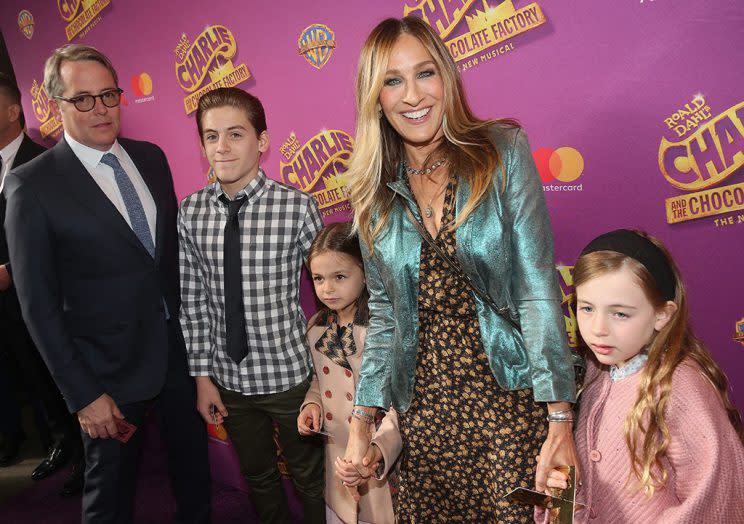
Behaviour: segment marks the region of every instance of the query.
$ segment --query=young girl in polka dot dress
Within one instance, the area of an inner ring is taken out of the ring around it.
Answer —
[[[332,524],[356,523],[385,524],[394,522],[390,483],[385,479],[402,446],[395,412],[391,409],[378,425],[372,447],[375,455],[369,457],[370,469],[344,477],[346,483],[334,475],[335,465],[343,470],[347,466],[342,461],[347,443],[354,402],[355,387],[361,362],[368,321],[367,294],[362,259],[357,237],[351,233],[351,223],[335,223],[327,226],[320,232],[310,248],[308,263],[317,296],[324,307],[310,320],[307,337],[314,364],[315,374],[298,417],[298,431],[305,436],[321,431],[326,440],[325,451],[325,464],[327,521]],[[374,478],[370,478],[373,468],[375,473]]]

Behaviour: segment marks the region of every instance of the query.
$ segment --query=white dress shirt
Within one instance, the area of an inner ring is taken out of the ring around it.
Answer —
[[[12,167],[16,156],[24,137],[24,133],[22,131],[16,138],[0,150],[0,158],[2,158],[2,169],[0,169],[0,191],[1,191],[4,183],[5,177]]]
[[[108,151],[101,151],[84,145],[76,141],[65,131],[64,137],[73,152],[82,163],[94,180],[127,222],[132,227],[129,216],[116,181],[113,168],[100,162],[105,153],[111,153],[116,156],[120,164],[130,179],[141,201],[153,239],[153,245],[155,245],[155,234],[157,211],[154,200],[146,184],[134,163],[121,145],[116,140]]]

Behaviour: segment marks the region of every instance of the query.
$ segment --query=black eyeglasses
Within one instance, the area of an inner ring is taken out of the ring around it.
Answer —
[[[105,107],[111,108],[119,106],[123,89],[117,88],[115,89],[108,90],[96,95],[85,94],[69,98],[59,96],[55,96],[54,99],[63,100],[72,103],[77,110],[83,112],[91,111],[95,107],[96,99],[100,98]]]

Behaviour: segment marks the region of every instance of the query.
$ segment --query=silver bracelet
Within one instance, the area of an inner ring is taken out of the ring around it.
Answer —
[[[573,410],[565,410],[553,412],[548,414],[547,419],[548,422],[573,422],[574,419],[573,414]]]

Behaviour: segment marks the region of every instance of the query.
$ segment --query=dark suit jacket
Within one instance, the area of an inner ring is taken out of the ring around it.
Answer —
[[[25,134],[14,159],[11,169],[17,168],[46,151],[46,148],[36,143]],[[14,286],[12,284],[9,289],[0,292],[0,314],[6,314],[12,316],[16,320],[20,321],[20,310]],[[6,236],[3,225],[6,213],[6,199],[3,192],[0,196],[0,265],[7,264],[10,272],[9,256]]]
[[[57,145],[8,175],[4,190],[8,200],[6,227],[14,278],[24,318],[33,339],[45,360],[71,411],[78,411],[104,393],[110,394],[119,405],[154,398],[163,386],[168,363],[168,329],[163,306],[163,298],[175,322],[180,306],[178,275],[176,223],[177,203],[167,159],[161,149],[150,143],[122,139],[118,140],[136,164],[157,206],[156,247],[155,259],[151,257],[120,213],[101,190],[63,138]]]

